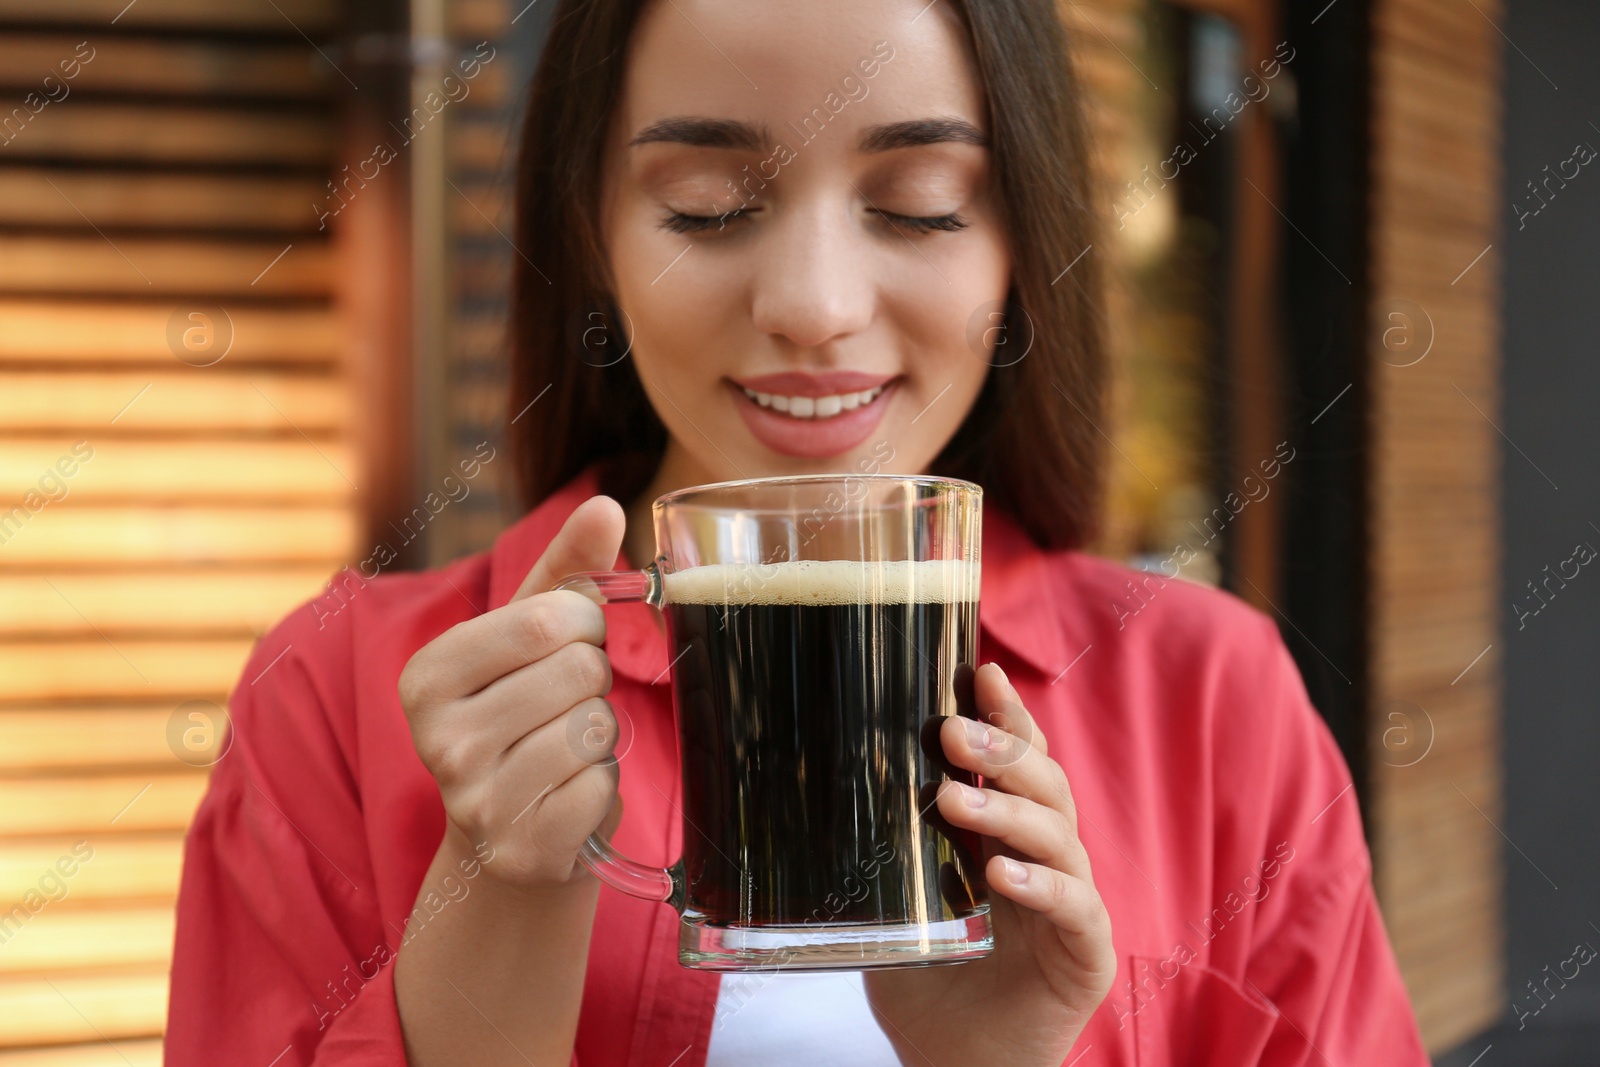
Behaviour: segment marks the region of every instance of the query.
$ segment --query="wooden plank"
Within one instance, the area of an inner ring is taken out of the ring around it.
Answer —
[[[161,1067],[163,1043],[160,1039],[142,1040],[118,1040],[114,1046],[102,1040],[80,1045],[0,1051],[0,1067]],[[0,1041],[3,1041],[3,1029],[0,1029]]]
[[[43,977],[0,977],[0,1046],[16,1046],[71,1042],[97,1043],[131,1037],[153,1037],[161,1034],[166,1014],[168,977],[165,968],[152,968],[122,973],[61,975],[47,980]]]
[[[73,93],[179,94],[210,97],[243,97],[305,101],[323,98],[339,76],[305,41],[242,44],[96,35],[92,42],[79,35],[12,32],[0,35],[0,89],[24,92],[42,90],[54,93],[53,103],[63,103]],[[43,78],[53,77],[47,88]]]
[[[460,431],[472,427],[479,427],[486,431],[491,427],[500,427],[506,415],[506,391],[502,386],[484,383],[461,383],[453,386],[449,400],[449,410],[454,423]]]
[[[8,701],[24,702],[126,699],[130,692],[149,699],[180,701],[202,695],[210,697],[227,692],[240,678],[240,672],[255,642],[236,638],[165,640],[123,638],[113,641],[105,639],[7,644],[0,648],[0,691]]]
[[[86,431],[99,440],[113,432],[156,431],[167,433],[206,431],[226,433],[266,432],[297,438],[303,433],[320,442],[349,423],[348,392],[338,379],[324,376],[286,373],[231,373],[224,364],[214,368],[187,368],[148,373],[122,372],[87,374],[0,370],[0,425],[13,433]]]
[[[454,0],[447,7],[448,28],[451,36],[460,39],[478,40],[499,38],[508,31],[513,14],[509,0]]]
[[[1490,643],[1484,638],[1495,620],[1484,617],[1481,612],[1478,617],[1446,626],[1436,623],[1418,635],[1401,631],[1391,634],[1396,649],[1374,659],[1374,675],[1398,691],[1448,684],[1450,680],[1460,675]],[[1483,668],[1483,661],[1479,661],[1473,669]]]
[[[1440,970],[1458,968],[1463,960],[1459,935],[1453,936],[1448,925],[1428,922],[1427,901],[1417,901],[1410,912],[1397,911],[1394,925],[1399,928],[1393,934],[1397,955],[1408,965],[1437,980]],[[1476,924],[1491,919],[1496,909],[1496,894],[1488,891],[1475,894],[1440,897],[1434,910],[1449,914],[1461,924]],[[1477,863],[1494,862],[1493,851],[1486,849],[1475,859]],[[1441,879],[1450,877],[1456,872],[1440,871]]]
[[[0,908],[30,892],[77,839],[92,838],[97,852],[69,882],[70,894],[35,915],[0,948],[0,1067],[159,1063],[182,841],[208,777],[173,751],[169,728],[191,698],[223,702],[261,630],[320,588],[354,538],[357,515],[350,390],[339,376],[345,340],[333,303],[344,284],[316,212],[338,143],[345,79],[305,36],[330,40],[343,7],[333,1],[63,0],[46,5],[0,0],[0,25],[34,24],[35,33],[0,32],[0,126],[6,129],[0,180],[0,684]],[[70,82],[72,99],[20,117],[11,105],[85,38],[97,51]],[[201,304],[225,304],[234,346],[209,367],[175,343]],[[59,454],[57,442],[92,441],[96,455],[67,480],[67,498],[15,512]],[[184,31],[185,39],[158,39],[150,30]]]
[[[1405,600],[1415,598],[1442,604],[1458,604],[1463,611],[1484,611],[1486,603],[1491,611],[1503,610],[1502,605],[1485,600],[1483,590],[1463,589],[1457,575],[1425,573],[1401,573],[1392,571],[1376,575],[1373,585],[1375,591],[1385,599]],[[1385,617],[1400,618],[1404,615],[1392,615]]]
[[[1440,928],[1441,924],[1430,923],[1420,914],[1409,918],[1399,917],[1396,926],[1409,926],[1429,932],[1429,939],[1413,941],[1408,931],[1396,933],[1396,954],[1404,966],[1413,970],[1424,987],[1438,985],[1448,971],[1465,970],[1483,973],[1481,969],[1461,966],[1466,962],[1460,950],[1459,936],[1453,941],[1448,930]],[[1447,913],[1458,923],[1476,925],[1494,921],[1495,907],[1493,897],[1484,897],[1474,900],[1460,900],[1449,903]],[[1482,862],[1492,861],[1492,856],[1483,856]]]
[[[1457,66],[1464,70],[1480,71],[1494,58],[1486,49],[1481,27],[1459,18],[1457,13],[1441,5],[1409,5],[1391,4],[1381,7],[1373,19],[1373,32],[1388,44],[1394,57],[1411,57],[1441,66]],[[1500,21],[1484,4],[1479,4],[1481,13]]]
[[[326,241],[305,238],[295,241],[161,239],[129,236],[24,236],[0,234],[0,290],[12,293],[108,293],[115,294],[180,293],[192,296],[235,297],[326,297],[333,285],[333,257]]]
[[[449,134],[449,149],[452,167],[462,169],[474,169],[499,172],[508,165],[513,153],[508,125],[502,120],[486,121],[476,115],[456,120],[453,116]]]
[[[180,832],[186,829],[209,780],[203,771],[184,769],[164,774],[12,779],[0,779],[0,837],[26,835],[73,836],[100,835],[157,831]]]
[[[1485,862],[1495,863],[1503,840],[1485,823],[1447,820],[1428,835],[1413,835],[1410,840],[1396,842],[1395,848],[1422,847],[1420,859],[1442,865],[1433,867],[1434,878],[1412,877],[1384,881],[1382,891],[1392,901],[1386,914],[1407,922],[1418,920],[1419,931],[1439,936],[1439,928],[1430,921],[1432,909],[1449,907],[1456,902],[1492,901],[1495,893],[1481,879],[1455,879],[1451,876],[1459,870],[1470,870]],[[1457,840],[1440,847],[1440,840],[1446,833]],[[1451,852],[1452,848],[1459,850],[1459,858]]]
[[[97,904],[80,906],[70,898],[47,904],[35,914],[11,912],[0,911],[0,923],[11,917],[13,932],[0,953],[0,976],[39,971],[55,974],[99,966],[165,967],[169,965],[174,931],[174,911],[170,904],[117,907]]]
[[[1373,769],[1369,793],[1380,896],[1427,1046],[1436,1052],[1492,1024],[1503,1011],[1500,841],[1487,817],[1499,819],[1499,648],[1472,662],[1502,631],[1494,505],[1500,446],[1490,422],[1461,398],[1454,385],[1492,416],[1497,362],[1495,296],[1499,270],[1492,253],[1455,287],[1454,280],[1505,227],[1498,158],[1501,121],[1499,42],[1488,9],[1464,20],[1451,0],[1380,0],[1372,10],[1372,272],[1380,310],[1384,294],[1403,294],[1427,307],[1439,332],[1427,363],[1390,373],[1378,344],[1372,350],[1371,622],[1369,626]],[[1380,710],[1392,699],[1409,697],[1425,707],[1436,728],[1435,750],[1413,767],[1384,765]]]
[[[507,255],[515,254],[504,241],[512,226],[512,190],[501,185],[481,182],[471,182],[462,186],[457,194],[448,201],[452,229],[459,236],[469,236],[497,240],[496,253]]]
[[[74,573],[69,571],[23,574],[0,571],[0,636],[91,637],[96,629],[114,638],[126,634],[153,636],[207,632],[220,636],[244,636],[263,632],[298,605],[322,593],[335,572],[328,566],[316,564],[283,568],[202,568],[124,573]],[[0,744],[0,766],[5,764],[4,746]],[[360,586],[353,578],[348,588],[359,591]]]
[[[457,105],[465,113],[472,112],[499,117],[499,113],[510,104],[513,91],[521,86],[514,83],[506,64],[492,61],[489,65],[481,66],[479,75],[470,81],[468,95],[460,99]],[[471,47],[462,49],[462,54],[470,54]]]
[[[222,0],[143,0],[131,5],[125,0],[52,0],[46,5],[33,0],[0,0],[0,23],[19,25],[44,24],[72,24],[98,28],[114,24],[123,30],[142,27],[167,29],[248,31],[289,36],[327,32],[339,25],[340,5],[334,0],[273,0],[272,4],[239,3]]]
[[[184,839],[179,832],[143,835],[98,835],[90,842],[86,835],[14,840],[0,844],[0,900],[9,904],[21,900],[28,891],[40,889],[40,882],[48,871],[62,872],[57,864],[66,859],[65,871],[75,871],[69,879],[70,899],[77,901],[103,901],[136,898],[175,898],[178,889]],[[86,844],[92,850],[87,860],[80,860]]]
[[[463,290],[481,295],[508,293],[511,279],[511,257],[498,257],[494,259],[471,259],[455,264],[455,279]]]
[[[135,440],[103,441],[94,451],[92,460],[80,464],[70,454],[66,437],[7,439],[0,436],[0,500],[18,498],[38,486],[43,473],[65,460],[75,475],[62,481],[69,499],[88,501],[198,502],[202,501],[324,503],[350,500],[355,490],[340,472],[356,472],[354,454],[345,443],[334,441],[315,446],[296,435],[295,439],[262,441],[170,442]]]
[[[1503,840],[1486,824],[1446,819],[1429,835],[1412,835],[1385,853],[1385,861],[1392,865],[1404,855],[1399,848],[1418,848],[1417,863],[1428,862],[1435,875],[1432,884],[1421,879],[1383,880],[1379,890],[1392,901],[1386,912],[1399,928],[1393,934],[1398,949],[1413,957],[1438,954],[1455,955],[1452,930],[1433,921],[1436,913],[1456,914],[1495,900],[1498,891],[1471,873],[1484,865],[1499,864]],[[1439,847],[1439,839],[1447,834],[1459,838],[1455,853],[1448,847]],[[1431,946],[1427,951],[1419,951],[1419,946]]]
[[[11,160],[66,159],[106,163],[259,165],[273,167],[329,167],[336,148],[336,132],[329,116],[255,110],[74,100],[71,107],[48,107],[30,118],[18,119],[16,99],[0,99],[0,125],[12,119],[4,152]]]
[[[255,562],[327,564],[353,555],[356,524],[350,509],[343,507],[126,508],[50,505],[33,516],[4,543],[0,572],[51,566],[140,564],[166,566]]]
[[[225,754],[223,733],[228,719],[222,699],[194,702],[178,701],[152,706],[0,709],[0,770],[9,773],[54,771],[75,772],[140,767],[170,770],[175,757],[193,766],[207,765]]]
[[[311,176],[197,175],[185,173],[150,173],[104,170],[26,168],[0,168],[0,225],[65,227],[73,229],[112,228],[158,229],[168,231],[213,230],[270,230],[314,232],[318,229],[315,205],[325,196],[325,182]]]
[[[1421,849],[1438,863],[1428,868],[1443,871],[1471,867],[1472,859],[1464,854],[1491,844],[1498,835],[1490,820],[1501,822],[1502,815],[1489,800],[1489,794],[1499,786],[1498,778],[1486,778],[1481,768],[1466,763],[1471,752],[1465,745],[1446,742],[1454,761],[1441,753],[1437,769],[1431,764],[1421,771],[1422,763],[1413,768],[1385,768],[1384,785],[1388,793],[1375,809],[1391,815],[1416,813],[1428,816],[1428,823],[1415,819],[1394,834],[1392,848],[1407,856]],[[1433,712],[1441,718],[1449,714],[1449,709],[1437,704]],[[1383,879],[1385,885],[1391,884],[1387,873]],[[1408,880],[1403,876],[1396,876],[1400,883]],[[1433,833],[1435,827],[1442,828],[1443,832]],[[1446,729],[1451,719],[1444,719]]]
[[[153,362],[171,368],[174,354],[168,331],[177,334],[181,347],[183,330],[194,324],[188,313],[194,308],[168,301],[153,303],[93,303],[33,298],[0,298],[0,363],[21,361],[78,362]],[[229,366],[259,361],[329,363],[338,359],[341,335],[335,313],[327,307],[267,308],[233,304],[215,328],[231,339],[224,356]],[[194,363],[205,362],[205,352],[189,356]],[[221,344],[222,333],[208,343]]]
[[[497,374],[501,372],[507,345],[506,323],[503,313],[464,310],[454,322],[452,342],[456,361],[471,365],[468,369],[475,374],[485,371]]]
[[[1498,274],[1498,255],[1492,252],[1476,263],[1471,262],[1491,244],[1488,240],[1475,244],[1475,235],[1486,235],[1500,227],[1502,216],[1514,222],[1509,207],[1497,207],[1491,215],[1471,220],[1477,225],[1451,232],[1436,225],[1425,230],[1394,224],[1374,238],[1373,251],[1384,256],[1383,270],[1377,273],[1384,292],[1393,292],[1397,282],[1418,290],[1441,298],[1465,303],[1474,289],[1491,285]],[[1375,215],[1386,222],[1395,223],[1402,218],[1410,219],[1413,213],[1406,203],[1376,205]],[[1425,210],[1422,221],[1439,222],[1439,212]],[[1391,258],[1394,252],[1409,256],[1397,262]],[[1462,278],[1456,287],[1448,288],[1450,280]],[[1469,278],[1473,284],[1464,290],[1459,287]]]

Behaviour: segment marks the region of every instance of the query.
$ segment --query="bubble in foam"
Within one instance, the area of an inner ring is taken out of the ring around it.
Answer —
[[[749,563],[710,564],[668,574],[664,578],[666,601],[686,604],[837,605],[867,603],[891,604],[975,602],[979,597],[980,564],[958,560],[895,561],[800,560],[769,564]]]

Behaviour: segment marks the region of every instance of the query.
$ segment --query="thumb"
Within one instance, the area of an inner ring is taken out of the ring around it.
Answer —
[[[626,517],[620,504],[609,496],[599,495],[589,499],[575,509],[530,570],[513,597],[513,601],[549,590],[563,579],[577,572],[609,570],[615,565],[626,529]]]

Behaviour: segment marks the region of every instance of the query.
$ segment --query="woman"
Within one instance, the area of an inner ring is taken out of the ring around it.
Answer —
[[[232,701],[234,741],[195,820],[185,861],[167,1051],[172,1063],[517,1063],[1426,1064],[1371,890],[1368,855],[1347,773],[1269,619],[1223,593],[1144,577],[1140,612],[1118,611],[1135,573],[1077,552],[1094,528],[1102,358],[1097,319],[1085,145],[1062,34],[1050,0],[832,0],[755,6],[741,0],[572,0],[561,5],[532,94],[522,153],[510,439],[531,511],[486,553],[435,572],[358,582],[336,613],[307,604],[261,642]],[[946,788],[936,801],[946,820],[984,835],[998,949],[984,961],[922,970],[727,979],[677,966],[672,911],[605,891],[574,859],[597,826],[640,860],[676,855],[676,763],[663,632],[646,609],[596,605],[550,586],[572,571],[641,565],[653,555],[648,504],[669,489],[742,477],[867,469],[966,476],[986,486],[978,711],[991,725],[970,736],[954,717],[939,737],[950,762],[986,776],[984,789]],[[594,715],[630,738],[620,760],[598,763],[567,739]]]

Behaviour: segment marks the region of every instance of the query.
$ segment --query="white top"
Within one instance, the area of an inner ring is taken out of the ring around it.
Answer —
[[[751,1063],[769,1067],[899,1067],[900,1062],[871,1012],[860,972],[755,972],[722,974],[706,1067],[748,1067]]]

